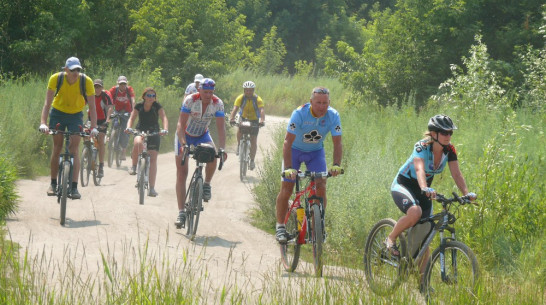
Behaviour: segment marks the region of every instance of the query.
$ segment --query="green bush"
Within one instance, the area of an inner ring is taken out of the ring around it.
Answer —
[[[8,215],[15,212],[17,205],[18,196],[16,193],[16,187],[15,182],[17,178],[17,174],[16,169],[12,164],[12,160],[11,160],[4,156],[4,154],[0,152],[0,220],[4,220]]]

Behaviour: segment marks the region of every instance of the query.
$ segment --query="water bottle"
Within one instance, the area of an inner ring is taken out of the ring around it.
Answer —
[[[298,231],[301,231],[302,227],[303,220],[305,213],[305,209],[304,211],[303,207],[298,207],[296,210],[297,217],[297,221]]]

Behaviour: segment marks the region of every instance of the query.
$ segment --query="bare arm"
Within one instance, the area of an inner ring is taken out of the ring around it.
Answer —
[[[131,113],[130,117],[127,123],[126,129],[129,128],[131,128],[135,120],[137,115],[138,115],[138,110],[137,110],[133,108],[132,112]]]
[[[284,168],[292,168],[293,164],[292,163],[292,145],[297,135],[287,132],[285,136],[285,137],[283,145],[283,154]]]
[[[107,106],[108,108],[106,118],[106,123],[109,123],[110,121],[110,117],[114,109],[113,105],[109,105]]]
[[[46,96],[46,97],[42,111],[41,116],[41,124],[46,124],[47,126],[47,120],[51,106],[52,103],[54,98],[54,94],[55,94],[53,90],[47,89]]]
[[[216,117],[216,123],[218,134],[219,144],[219,148],[224,149],[225,149],[225,128],[224,117]]]
[[[465,195],[469,193],[466,183],[461,171],[460,170],[459,165],[457,160],[453,161],[448,162],[448,163],[452,177],[460,191]]]
[[[229,120],[232,121],[235,119],[235,116],[237,112],[240,107],[238,106],[234,106],[230,115],[230,116]]]
[[[184,112],[180,112],[180,113],[177,125],[177,136],[181,145],[185,145],[186,143],[184,133],[185,135],[185,129],[189,118],[189,114]]]
[[[333,164],[341,165],[342,155],[343,155],[342,146],[342,136],[340,135],[338,136],[332,136],[333,146],[334,146],[333,151]]]
[[[88,105],[89,109],[89,115],[91,122],[91,129],[96,128],[97,126],[97,116],[96,111],[95,96],[93,95],[89,95],[91,96],[87,96]]]
[[[417,177],[418,184],[421,189],[428,187],[426,179],[425,166],[424,159],[420,158],[414,158],[413,161]]]
[[[264,123],[265,121],[265,112],[264,107],[262,107],[258,110],[260,110],[260,123]]]
[[[163,123],[163,129],[168,131],[168,122],[167,117],[163,108],[161,108],[158,113]]]

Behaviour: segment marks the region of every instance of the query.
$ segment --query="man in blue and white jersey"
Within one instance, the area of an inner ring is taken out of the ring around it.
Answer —
[[[329,169],[333,177],[341,173],[342,145],[342,133],[339,113],[334,108],[330,107],[329,90],[323,87],[315,87],[312,92],[310,102],[303,105],[294,110],[289,121],[283,147],[284,178],[281,184],[281,189],[276,200],[276,238],[281,244],[287,241],[284,219],[288,210],[288,201],[293,191],[296,175],[303,161],[308,171],[323,172],[327,170],[324,147],[323,142],[328,134],[331,133],[333,144],[333,166]],[[326,179],[316,179],[316,194],[324,199],[324,209],[326,205]]]
[[[204,78],[199,87],[199,92],[187,96],[182,105],[177,126],[177,133],[175,137],[175,157],[177,169],[176,190],[179,213],[175,225],[179,227],[183,226],[185,222],[185,212],[184,201],[186,193],[186,181],[188,173],[188,162],[182,165],[183,150],[185,144],[197,146],[198,144],[205,143],[215,146],[209,132],[208,127],[213,119],[215,120],[218,133],[219,145],[219,151],[224,151],[225,143],[224,105],[221,99],[214,95],[215,81],[209,78]],[[217,162],[215,158],[214,161],[207,164],[205,168],[205,180],[203,186],[203,200],[208,201],[211,197],[211,187],[210,183],[216,169]],[[224,152],[224,160],[228,158]]]

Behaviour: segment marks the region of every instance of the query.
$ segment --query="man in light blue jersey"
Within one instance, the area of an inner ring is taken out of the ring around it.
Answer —
[[[305,163],[307,170],[317,172],[323,172],[327,170],[324,147],[323,142],[328,134],[331,133],[333,144],[333,165],[329,170],[333,177],[341,173],[342,145],[342,133],[339,113],[334,108],[330,107],[329,90],[323,87],[317,87],[312,90],[310,101],[294,110],[289,121],[283,146],[284,178],[281,184],[281,189],[276,200],[276,240],[284,244],[287,240],[284,219],[288,210],[288,201],[293,191],[296,175],[302,163]],[[324,208],[326,208],[326,179],[316,179],[316,194],[324,199]]]

